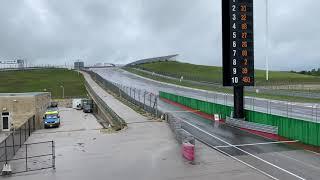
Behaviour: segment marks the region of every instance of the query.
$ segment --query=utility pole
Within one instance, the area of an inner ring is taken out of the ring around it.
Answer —
[[[269,11],[268,4],[269,6],[268,1],[269,0],[265,0],[266,12],[266,34],[265,38],[266,48],[265,53],[266,51],[266,57],[265,55],[266,61],[266,81],[269,81],[269,14],[268,9]]]
[[[64,87],[63,85],[59,86],[62,88],[62,97],[64,100],[65,96],[65,92]]]

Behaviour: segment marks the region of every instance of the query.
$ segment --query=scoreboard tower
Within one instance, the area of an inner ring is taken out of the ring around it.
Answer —
[[[253,0],[222,0],[222,40],[223,62],[223,86],[234,86],[234,118],[240,119],[244,119],[244,86],[254,86],[255,82],[254,75],[254,54],[253,11]]]

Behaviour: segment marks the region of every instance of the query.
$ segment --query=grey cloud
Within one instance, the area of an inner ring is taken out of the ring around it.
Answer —
[[[116,63],[127,63],[137,59],[178,53],[183,61],[200,64],[221,65],[221,0],[88,0],[77,1],[73,0],[58,1],[42,0],[6,0],[1,2],[0,11],[0,59],[9,59],[24,58],[43,64],[55,62],[63,65],[66,61],[70,64],[76,59],[83,59],[89,63],[104,61]],[[286,70],[295,69],[311,68],[320,65],[318,44],[320,25],[317,21],[319,14],[317,8],[320,3],[315,0],[269,0],[270,36],[270,48],[269,52],[270,66],[274,69],[282,69]],[[264,0],[255,0],[255,24],[256,68],[264,68],[266,51],[265,40],[265,7]]]

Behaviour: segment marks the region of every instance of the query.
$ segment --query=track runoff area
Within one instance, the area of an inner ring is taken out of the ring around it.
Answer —
[[[223,86],[234,86],[234,118],[239,119],[244,119],[244,96],[243,91],[245,86],[254,86],[254,34],[253,29],[254,25],[253,18],[253,0],[222,0],[222,23],[223,75]],[[288,144],[297,143],[297,141],[276,141],[245,144],[233,144],[199,127],[192,123],[183,120],[182,125],[183,129],[188,130],[200,141],[206,144],[216,150],[252,168],[258,171],[272,179],[298,179],[303,180],[304,178],[258,156],[259,152],[259,149],[270,150],[272,153],[278,149],[287,149]],[[170,112],[173,113],[182,113],[180,112]]]
[[[296,148],[299,141],[276,141],[264,138],[254,134],[247,133],[242,130],[220,122],[219,121],[213,122],[211,127],[205,123],[201,123],[201,120],[195,118],[199,117],[196,111],[183,110],[179,108],[161,103],[160,107],[163,112],[172,114],[180,120],[182,128],[192,134],[198,141],[203,143],[225,155],[259,172],[272,179],[306,179],[291,170],[286,169],[284,165],[274,162],[283,159],[284,164],[290,165],[288,159],[295,161],[300,161],[286,155],[286,152],[305,151],[302,149]],[[221,132],[230,132],[230,134],[237,135],[237,137],[228,137],[228,134],[222,134]],[[247,143],[251,141],[256,143]],[[241,144],[237,144],[240,142],[245,142]],[[245,139],[247,135],[249,138]]]

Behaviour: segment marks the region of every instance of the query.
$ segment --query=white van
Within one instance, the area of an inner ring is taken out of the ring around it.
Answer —
[[[72,106],[72,108],[79,110],[83,109],[82,108],[82,99],[73,99]]]

